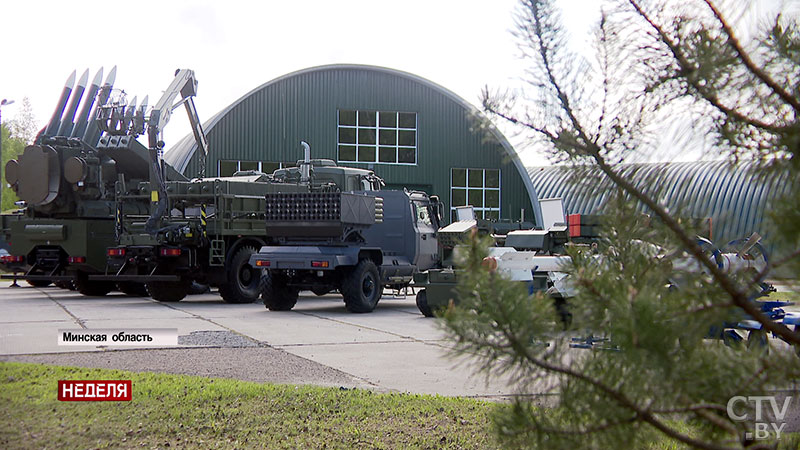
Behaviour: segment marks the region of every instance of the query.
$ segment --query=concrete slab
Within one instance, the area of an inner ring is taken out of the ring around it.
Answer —
[[[69,351],[74,351],[75,347],[71,350],[67,347],[57,345],[58,328],[80,328],[73,320],[54,320],[43,322],[15,323],[5,323],[0,326],[0,355],[24,354],[33,353],[55,353]]]
[[[433,394],[452,396],[464,395],[475,396],[503,396],[513,392],[513,387],[502,381],[495,380],[487,384],[482,376],[474,376],[468,360],[452,360],[447,357],[444,347],[419,342],[407,341],[401,342],[362,344],[343,344],[278,347],[288,352],[345,372],[385,389],[402,392]]]
[[[253,311],[247,318],[213,318],[215,322],[270,345],[305,345],[314,344],[382,342],[403,340],[405,338],[377,329],[351,325],[319,317],[298,312],[271,312],[262,307],[257,311]]]
[[[62,308],[50,300],[16,304],[10,304],[4,301],[0,302],[0,324],[11,323],[38,322],[56,320],[72,320],[71,316]]]

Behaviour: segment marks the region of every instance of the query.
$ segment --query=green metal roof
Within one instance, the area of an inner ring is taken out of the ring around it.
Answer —
[[[391,186],[417,187],[440,196],[449,207],[451,168],[501,169],[501,218],[518,219],[522,208],[530,220],[532,214],[540,224],[541,214],[533,184],[514,149],[503,135],[486,121],[475,107],[452,92],[433,82],[409,73],[381,67],[358,65],[328,65],[300,70],[272,80],[254,89],[214,116],[204,124],[210,147],[207,174],[215,173],[218,160],[271,161],[295,161],[301,157],[299,140],[311,143],[312,157],[337,159],[337,111],[345,110],[416,112],[418,120],[416,165],[343,162],[339,164],[371,168]],[[195,174],[199,166],[195,153],[196,146],[191,136],[187,136],[165,152],[165,160],[183,173]]]
[[[696,218],[711,218],[713,227],[712,238],[719,247],[734,239],[746,237],[756,231],[765,238],[768,250],[780,253],[778,244],[769,240],[770,233],[766,218],[772,202],[788,193],[788,172],[756,170],[758,163],[750,162],[731,163],[727,161],[699,161],[693,162],[634,164],[619,166],[621,174],[651,195],[673,212]],[[610,182],[602,176],[596,166],[581,167],[552,166],[528,168],[529,175],[540,198],[561,198],[567,214],[594,214],[602,211],[611,188]]]

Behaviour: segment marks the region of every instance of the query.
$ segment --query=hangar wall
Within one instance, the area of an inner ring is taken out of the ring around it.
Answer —
[[[527,220],[540,217],[537,197],[525,170],[514,150],[501,133],[481,120],[478,111],[467,102],[446,89],[418,76],[387,68],[357,65],[332,65],[306,69],[283,76],[259,86],[210,119],[204,125],[210,148],[206,174],[224,175],[233,168],[258,168],[266,172],[301,159],[299,142],[305,139],[312,147],[312,157],[333,159],[342,165],[370,168],[386,180],[387,188],[420,189],[439,196],[449,209],[462,204],[473,204],[478,214],[488,218],[519,220],[523,210]],[[188,136],[164,153],[167,161],[187,175],[196,174],[199,167],[193,140]]]
[[[755,170],[757,165],[752,162],[731,163],[727,161],[700,161],[672,163],[633,164],[622,166],[622,174],[650,192],[658,194],[657,198],[672,211],[681,210],[692,218],[712,218],[712,239],[719,247],[734,239],[748,236],[755,231],[764,237],[764,242],[770,254],[780,253],[779,243],[770,240],[770,234],[767,222],[771,202],[788,193],[787,172]],[[599,170],[590,167],[587,172],[576,172],[575,168],[560,166],[527,168],[534,187],[540,198],[562,198],[566,212],[573,214],[589,214],[601,212],[610,190],[599,181]]]

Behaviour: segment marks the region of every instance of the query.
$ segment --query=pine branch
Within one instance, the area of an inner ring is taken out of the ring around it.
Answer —
[[[785,127],[767,123],[747,116],[723,104],[713,91],[702,86],[696,78],[691,75],[697,70],[689,61],[681,49],[679,45],[672,40],[662,27],[655,23],[652,19],[641,7],[635,0],[629,0],[629,2],[636,11],[656,32],[661,40],[669,49],[681,69],[676,79],[683,79],[705,100],[715,108],[727,116],[738,122],[742,123],[774,133],[784,131]]]
[[[729,24],[724,18],[721,13],[710,0],[703,0],[711,10],[728,37],[728,42],[735,51],[746,68],[773,91],[777,95],[794,109],[796,114],[800,114],[800,102],[785,90],[765,72],[755,65],[747,52],[742,47]]]
[[[544,46],[542,22],[537,4],[534,2],[529,5],[533,14],[534,28],[539,44],[539,52],[548,81],[555,91],[562,110],[569,118],[580,142],[564,142],[560,136],[556,138],[556,142],[564,143],[592,158],[603,173],[613,182],[627,193],[653,211],[691,254],[697,260],[705,267],[720,286],[731,298],[734,304],[743,310],[755,320],[761,323],[766,330],[780,337],[790,344],[800,346],[800,333],[793,332],[783,324],[775,323],[762,313],[719,267],[710,261],[696,242],[664,208],[612,168],[602,155],[602,148],[588,138],[581,123],[575,115],[568,97],[557,80],[551,65],[549,55],[552,50]],[[669,40],[665,33],[653,22],[634,0],[628,0],[638,13],[653,26],[662,38]]]
[[[626,192],[641,202],[657,215],[674,234],[688,251],[705,267],[720,286],[732,299],[733,303],[763,325],[766,330],[779,336],[787,342],[794,345],[800,346],[800,333],[794,333],[786,326],[772,321],[750,302],[746,295],[735,286],[730,278],[722,272],[720,268],[706,257],[698,244],[685,232],[677,221],[661,206],[626,179],[614,171],[603,158],[599,147],[594,146],[587,140],[586,149],[597,164],[601,171]],[[628,1],[636,10],[665,40],[671,42],[662,29],[655,24],[639,6],[635,0]],[[561,108],[569,108],[569,103],[563,103]],[[679,58],[680,51],[675,55]],[[582,129],[577,131],[582,134]]]
[[[535,357],[517,339],[515,334],[504,332],[506,339],[514,344],[514,348],[532,364],[550,372],[562,374],[593,386],[623,407],[633,411],[640,420],[652,426],[668,436],[683,443],[697,448],[711,450],[724,450],[729,448],[698,440],[683,434],[668,426],[656,417],[652,412],[640,407],[620,391],[609,386],[602,382],[580,372],[564,367],[553,364]]]

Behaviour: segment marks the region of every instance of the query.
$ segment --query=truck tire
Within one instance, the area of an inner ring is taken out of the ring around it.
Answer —
[[[246,246],[239,249],[233,256],[228,264],[227,275],[227,282],[220,285],[218,289],[220,294],[225,302],[242,304],[255,302],[259,297],[262,291],[262,270],[252,267],[249,262],[250,256],[258,251],[253,247]]]
[[[51,280],[26,280],[27,283],[32,286],[37,288],[46,287],[50,285],[51,284]]]
[[[434,317],[434,314],[428,303],[427,298],[427,294],[424,288],[417,293],[416,298],[416,304],[420,312],[426,317]]]
[[[117,282],[117,286],[118,290],[125,294],[129,296],[138,297],[149,297],[149,294],[146,288],[144,283],[131,281],[121,281]]]
[[[341,290],[347,310],[354,313],[366,313],[374,310],[382,294],[382,289],[377,268],[371,260],[363,259],[358,264],[345,278],[342,283]]]
[[[110,292],[115,288],[115,284],[110,281],[88,281],[88,274],[84,272],[78,272],[78,273],[74,281],[76,290],[83,295],[88,296],[104,296]]]
[[[182,279],[178,281],[152,281],[145,284],[148,292],[153,299],[162,302],[176,302],[181,300],[187,296],[191,282],[187,279]]]
[[[262,292],[263,302],[266,308],[272,311],[289,311],[294,307],[297,301],[299,293],[299,289],[287,285],[288,279],[285,274],[277,272],[268,271],[263,277]]]

